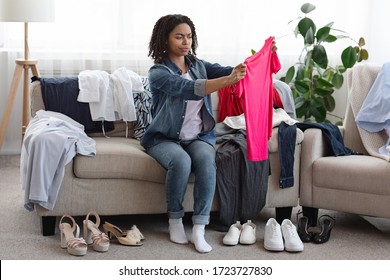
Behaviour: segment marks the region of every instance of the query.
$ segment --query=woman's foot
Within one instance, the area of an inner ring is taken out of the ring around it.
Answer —
[[[201,253],[207,253],[211,251],[213,249],[212,248],[206,241],[204,237],[205,231],[205,225],[203,225],[195,224],[193,227],[192,236],[191,240],[194,244],[197,251]]]
[[[175,243],[182,244],[188,244],[188,239],[185,233],[184,228],[181,217],[180,219],[169,219],[169,226],[170,240]]]

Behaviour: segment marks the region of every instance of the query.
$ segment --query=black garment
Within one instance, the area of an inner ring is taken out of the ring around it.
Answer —
[[[78,82],[78,76],[72,77],[44,78],[34,78],[31,80],[39,80],[41,85],[42,96],[46,110],[57,112],[64,114],[83,125],[86,133],[97,132],[102,132],[103,130],[101,121],[93,121],[90,112],[89,104],[87,103],[78,102],[77,99],[79,93]],[[114,123],[110,122],[104,121],[104,131],[109,131],[114,129]]]
[[[255,162],[247,160],[247,146],[245,134],[239,131],[235,134],[226,135],[217,141],[221,143],[217,150],[216,156],[217,172],[217,192],[220,208],[219,213],[219,217],[222,229],[227,231],[231,225],[237,221],[245,222],[248,220],[254,220],[259,214],[265,205],[268,185],[269,167],[269,160]]]

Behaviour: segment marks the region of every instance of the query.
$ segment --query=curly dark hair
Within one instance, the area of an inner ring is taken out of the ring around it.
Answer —
[[[155,63],[165,63],[168,59],[166,49],[167,45],[166,43],[168,39],[170,32],[178,25],[184,23],[188,24],[190,26],[192,34],[192,41],[191,50],[188,55],[189,59],[193,61],[196,57],[196,50],[198,45],[195,27],[193,23],[190,18],[184,15],[178,14],[173,14],[164,16],[159,19],[154,26],[151,38],[149,44],[149,51],[148,55],[153,59]]]

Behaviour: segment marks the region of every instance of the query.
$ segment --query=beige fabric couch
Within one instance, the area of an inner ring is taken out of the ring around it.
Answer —
[[[137,140],[130,137],[125,139],[125,127],[123,122],[117,122],[114,131],[107,133],[111,138],[107,138],[102,135],[89,135],[96,140],[97,153],[95,157],[76,156],[66,167],[65,174],[55,207],[50,211],[39,206],[36,207],[36,213],[42,217],[42,229],[43,235],[51,235],[55,233],[56,217],[66,214],[77,216],[85,215],[92,210],[96,210],[99,215],[150,214],[166,213],[165,190],[164,185],[165,171],[153,158],[146,154],[143,148]],[[280,163],[279,165],[277,138],[277,128],[274,128],[273,136],[269,144],[271,171],[265,207],[282,209],[298,205],[299,185],[300,144],[304,133],[299,134],[295,154],[295,166],[294,170],[295,184],[292,188],[281,189],[279,185]],[[37,110],[44,109],[39,81],[34,81],[30,87],[31,101],[31,113],[33,117]],[[191,212],[193,202],[192,198],[193,178],[190,178],[184,203],[185,211]],[[218,93],[213,93],[214,112],[217,116],[218,100]],[[218,208],[217,199],[214,199],[212,210],[217,212]]]
[[[390,163],[384,159],[370,154],[367,150],[372,150],[372,144],[377,145],[375,149],[384,144],[387,138],[380,133],[371,137],[383,139],[381,144],[366,140],[362,142],[362,136],[367,140],[367,133],[358,128],[355,122],[355,117],[364,99],[374,82],[381,67],[377,65],[360,64],[347,71],[348,98],[345,121],[341,130],[346,148],[347,147],[364,155],[339,156],[339,157],[330,156],[320,130],[316,129],[309,129],[305,131],[301,157],[300,205],[307,207],[328,209],[364,215],[390,218]]]

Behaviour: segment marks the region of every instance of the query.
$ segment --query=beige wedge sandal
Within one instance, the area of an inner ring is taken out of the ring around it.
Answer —
[[[63,215],[59,223],[59,227],[61,235],[61,248],[66,248],[69,254],[77,256],[84,256],[87,252],[87,244],[83,238],[79,238],[80,230],[79,226],[75,222],[74,218],[68,215]],[[63,222],[64,219],[68,219],[72,222],[71,224]],[[74,234],[75,231],[75,236]]]

